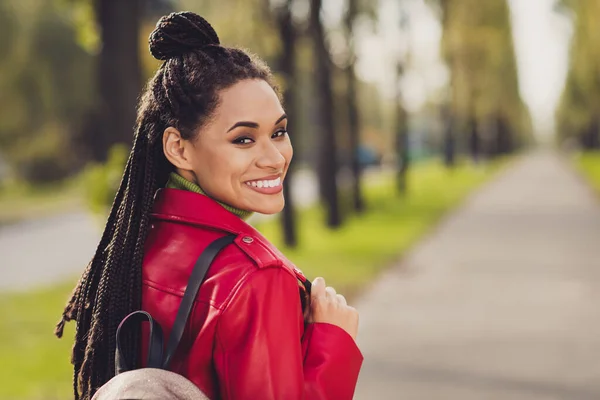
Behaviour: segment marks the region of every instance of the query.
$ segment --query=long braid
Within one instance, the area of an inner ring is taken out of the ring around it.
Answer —
[[[114,375],[115,334],[119,323],[128,313],[141,308],[142,284],[142,268],[145,242],[150,226],[150,215],[156,190],[164,185],[173,166],[167,161],[162,149],[162,134],[168,126],[178,129],[185,140],[193,140],[203,126],[213,115],[219,103],[219,91],[229,87],[242,79],[261,79],[271,83],[271,73],[264,63],[241,50],[220,46],[219,38],[208,22],[196,14],[187,12],[171,14],[160,19],[150,37],[150,51],[157,59],[165,61],[147,85],[140,100],[132,148],[101,239],[94,256],[85,269],[66,306],[55,331],[58,337],[62,336],[65,322],[77,320],[72,356],[74,369],[73,386],[75,399],[90,400],[96,390]],[[123,347],[137,354],[140,342],[138,329],[124,338]]]
[[[87,265],[83,273],[82,277],[77,284],[64,310],[61,318],[55,328],[55,335],[60,338],[63,335],[65,323],[77,318],[77,315],[80,308],[80,303],[83,295],[89,288],[87,284],[91,283],[89,277],[93,267],[94,260],[99,261],[95,256]],[[112,205],[104,232],[96,250],[96,254],[105,252],[108,244],[114,232],[115,226],[114,222],[119,205],[122,200],[126,187],[125,179],[122,179]],[[131,163],[129,159],[125,169],[124,176],[128,176]]]

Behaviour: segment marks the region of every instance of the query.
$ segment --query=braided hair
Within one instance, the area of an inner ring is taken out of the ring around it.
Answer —
[[[102,236],[94,256],[85,269],[68,302],[54,333],[61,338],[66,321],[76,320],[76,330],[71,362],[74,367],[73,389],[75,399],[89,400],[98,388],[114,376],[115,335],[119,323],[129,313],[141,308],[141,286],[142,264],[151,208],[156,190],[164,186],[173,167],[166,159],[162,146],[162,134],[167,127],[176,127],[185,140],[193,140],[202,126],[209,122],[219,104],[219,92],[244,79],[263,79],[273,86],[271,72],[263,62],[242,50],[221,46],[216,32],[206,20],[192,12],[180,12],[161,17],[149,38],[150,53],[157,59],[164,61],[144,90],[140,100],[132,148]],[[124,347],[139,352],[139,329],[124,340]]]

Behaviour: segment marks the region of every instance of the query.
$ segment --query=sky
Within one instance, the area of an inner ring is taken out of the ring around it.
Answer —
[[[439,55],[441,28],[436,16],[424,0],[404,0],[403,11],[409,15],[409,23],[404,33],[399,29],[400,2],[396,0],[380,0],[380,18],[378,32],[373,32],[367,24],[361,27],[357,47],[359,58],[357,73],[361,79],[377,83],[384,95],[391,97],[395,95],[394,70],[396,52],[385,52],[389,48],[411,49],[410,67],[399,87],[409,111],[417,111],[429,97],[443,91],[448,82],[448,72]],[[553,11],[554,0],[507,0],[510,6],[521,96],[530,109],[536,133],[541,140],[552,136],[554,128],[554,112],[561,94],[568,65],[568,47],[572,28],[566,17]]]
[[[546,137],[553,133],[554,125],[554,110],[558,103],[563,88],[568,66],[568,50],[571,33],[571,27],[566,17],[560,15],[553,11],[553,4],[556,0],[509,0],[511,11],[513,27],[513,37],[518,64],[520,91],[525,102],[529,105],[536,130],[539,136]]]

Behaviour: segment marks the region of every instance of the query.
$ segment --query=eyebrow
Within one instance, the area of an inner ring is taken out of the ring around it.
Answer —
[[[229,128],[227,132],[229,132],[236,128],[241,127],[246,127],[250,128],[255,129],[259,128],[259,124],[255,122],[247,121],[239,121]],[[284,113],[281,117],[280,116],[274,124],[275,125],[276,125],[285,119],[287,119],[287,115]]]

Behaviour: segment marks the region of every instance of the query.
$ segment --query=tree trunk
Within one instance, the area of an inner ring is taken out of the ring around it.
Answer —
[[[333,98],[331,78],[331,65],[330,56],[326,46],[324,29],[320,17],[322,0],[310,0],[310,26],[311,34],[314,45],[316,68],[315,74],[318,93],[317,97],[320,126],[320,138],[318,171],[320,192],[321,196],[327,207],[327,225],[332,228],[340,226],[342,222],[338,199],[337,176],[338,165],[337,161]]]
[[[349,133],[351,157],[351,164],[353,179],[353,188],[352,193],[354,210],[359,213],[363,212],[365,207],[361,189],[361,169],[359,157],[360,133],[360,123],[359,112],[356,100],[356,78],[354,70],[355,61],[353,31],[353,23],[357,15],[357,0],[348,0],[348,9],[345,18],[345,25],[347,40],[349,44],[349,55],[350,59],[345,71],[347,79],[347,101],[349,124]]]
[[[473,116],[469,122],[469,148],[472,159],[474,163],[478,163],[480,158],[481,150],[481,142],[478,131],[477,122]]]
[[[600,117],[594,116],[588,128],[584,130],[580,140],[582,147],[586,150],[591,150],[600,149],[600,135],[599,131],[600,127]]]
[[[513,151],[514,147],[513,139],[514,135],[512,130],[503,117],[497,117],[497,150],[498,150],[496,155],[502,155],[511,153]]]
[[[295,68],[296,60],[295,52],[296,40],[296,33],[291,14],[291,6],[292,0],[287,0],[286,4],[280,7],[276,12],[277,23],[282,44],[282,51],[279,56],[278,64],[279,70],[283,75],[285,80],[285,89],[283,95],[284,105],[288,118],[288,131],[295,132],[298,125],[296,118],[296,105],[294,94],[297,87],[297,76]],[[292,163],[284,181],[284,190],[285,206],[283,210],[281,219],[284,236],[285,244],[290,247],[296,247],[298,243],[296,217],[292,194],[292,181],[294,168]],[[295,154],[298,158],[298,149],[295,149]]]
[[[455,166],[456,141],[455,134],[454,117],[449,106],[444,111],[442,115],[442,121],[444,126],[443,135],[443,146],[444,164],[447,168],[451,168]]]
[[[99,97],[99,105],[94,116],[90,134],[86,140],[92,157],[96,160],[105,160],[110,147],[117,143],[131,144],[136,116],[137,99],[141,88],[141,73],[138,40],[141,14],[142,10],[141,0],[95,0],[97,21],[100,28],[102,48],[98,58],[97,78]]]
[[[396,97],[396,138],[395,142],[396,146],[397,162],[396,182],[399,193],[402,195],[406,194],[407,190],[407,174],[409,167],[409,163],[408,120],[407,122],[408,115],[402,103],[402,98],[400,90],[399,88]],[[404,69],[402,62],[399,62],[397,66],[397,76],[396,83],[400,82]]]
[[[398,102],[397,113],[396,144],[396,150],[398,159],[397,170],[397,187],[400,194],[405,195],[407,191],[407,178],[409,166],[409,150],[407,118],[407,114],[400,102]]]

